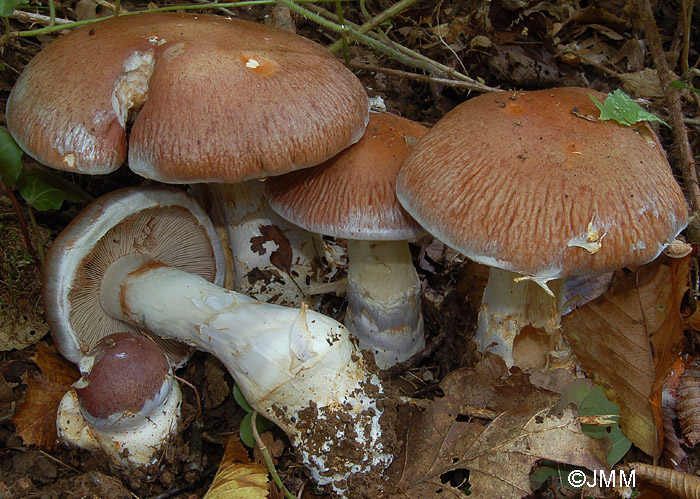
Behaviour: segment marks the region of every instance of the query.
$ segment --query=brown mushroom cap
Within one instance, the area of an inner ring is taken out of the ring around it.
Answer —
[[[605,94],[582,88],[562,88],[540,91],[485,94],[463,103],[442,118],[420,142],[404,164],[397,180],[397,194],[406,210],[434,236],[477,262],[546,280],[572,275],[596,273],[645,263],[655,258],[687,224],[688,213],[684,197],[672,174],[659,141],[647,123],[626,127],[610,121],[598,121],[599,112],[589,95],[603,101]]]
[[[113,415],[139,413],[146,404],[161,395],[163,384],[169,381],[170,365],[162,350],[150,339],[142,335],[127,333],[115,333],[101,339],[91,350],[90,355],[94,360],[88,373],[84,373],[83,380],[76,389],[82,410],[88,417],[100,420]]]
[[[7,104],[7,127],[23,149],[40,162],[57,169],[86,173],[108,173],[119,167],[127,157],[126,124],[129,110],[141,108],[131,128],[128,150],[130,168],[143,176],[170,183],[211,182],[232,182],[281,173],[318,164],[360,138],[367,122],[368,98],[359,80],[322,47],[297,35],[263,25],[211,15],[193,15],[182,13],[152,13],[133,16],[120,16],[78,29],[52,43],[29,63],[15,85]]]
[[[385,113],[370,113],[370,120],[363,138],[333,158],[314,168],[267,179],[265,183],[265,193],[271,207],[284,218],[310,231],[336,237],[367,240],[402,240],[418,237],[425,232],[403,209],[396,198],[395,187],[396,176],[402,163],[417,140],[428,131],[424,126],[401,117]]]

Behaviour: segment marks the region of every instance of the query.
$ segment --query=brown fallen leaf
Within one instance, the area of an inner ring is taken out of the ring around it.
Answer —
[[[609,442],[594,439],[582,433],[577,414],[569,407],[559,415],[549,412],[557,399],[556,394],[532,387],[522,373],[515,372],[492,387],[489,407],[511,407],[487,424],[469,419],[465,414],[464,407],[476,405],[480,398],[473,397],[475,388],[488,378],[483,371],[495,373],[493,365],[481,371],[462,369],[449,374],[440,384],[445,396],[431,402],[425,411],[410,406],[401,408],[396,427],[407,429],[403,439],[406,444],[386,474],[396,490],[389,497],[434,497],[437,493],[442,497],[467,497],[461,489],[464,484],[449,484],[450,471],[466,476],[465,470],[469,470],[470,499],[483,497],[518,498],[531,493],[529,475],[533,466],[538,460],[546,459],[593,469],[605,469]]]
[[[230,435],[227,440],[224,456],[212,483],[203,499],[229,499],[234,497],[238,499],[258,499],[267,498],[269,493],[269,480],[266,468],[258,463],[251,463],[247,453],[237,435]]]
[[[695,499],[700,497],[700,478],[692,474],[686,473],[644,463],[635,462],[625,465],[636,473],[636,478],[648,481],[655,485],[662,487],[677,497],[684,499]]]
[[[691,364],[686,367],[685,372],[681,375],[678,390],[676,405],[676,409],[678,420],[682,430],[683,435],[691,446],[695,446],[700,440],[700,367],[696,364]]]
[[[620,425],[625,433],[636,446],[656,459],[662,450],[663,438],[661,411],[661,395],[663,382],[681,349],[683,326],[680,312],[681,300],[688,287],[689,271],[689,258],[673,259],[664,255],[615,282],[606,293],[562,318],[562,330],[587,375],[603,388],[608,398],[621,407]]]
[[[76,367],[65,359],[53,348],[39,342],[34,360],[40,370],[41,374],[30,377],[25,398],[23,403],[12,420],[19,435],[27,445],[33,445],[48,450],[57,450],[56,416],[57,409],[61,399],[71,386],[80,376]]]

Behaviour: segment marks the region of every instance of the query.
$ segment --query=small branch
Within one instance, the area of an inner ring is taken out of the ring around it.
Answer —
[[[480,91],[484,91],[483,85],[476,87],[470,82],[420,74],[389,68],[382,67],[358,62],[351,61],[351,67],[358,69],[379,73],[382,73],[401,78],[405,78],[424,82],[469,90]],[[499,91],[496,87],[489,91]]]
[[[36,23],[48,26],[51,22],[51,17],[35,13],[18,10],[16,10],[8,17],[27,23]],[[73,21],[65,19],[59,18],[55,18],[54,23],[59,26],[73,23]],[[54,25],[54,30],[56,28]]]
[[[7,183],[4,179],[2,181],[4,185],[6,192],[12,203],[17,215],[18,220],[25,242],[28,251],[32,257],[37,268],[41,273],[42,267],[42,263],[32,242],[27,228],[25,220],[18,202],[11,187]]]
[[[253,411],[251,418],[251,427],[254,438],[268,470],[279,490],[282,491],[287,499],[295,499],[295,496],[289,492],[282,482],[276,470],[269,453],[260,436],[257,430],[256,420],[257,416],[257,412]]]
[[[292,10],[324,27],[339,33],[343,33],[361,43],[390,57],[405,65],[418,68],[439,77],[452,78],[470,82],[474,90],[488,92],[496,90],[486,85],[482,84],[459,72],[447,66],[441,64],[401,45],[387,40],[379,40],[378,35],[370,36],[359,31],[361,27],[351,22],[341,25],[337,23],[337,17],[325,9],[310,4],[305,8],[290,0],[277,0]]]
[[[357,32],[363,34],[372,30],[384,22],[399,14],[420,0],[401,0],[401,1],[391,5],[391,6],[367,22],[357,28]],[[342,44],[342,40],[338,40],[327,49],[333,53],[340,49]],[[362,2],[360,6],[364,6]]]
[[[638,11],[645,27],[646,39],[655,64],[661,85],[665,92],[667,108],[671,114],[670,118],[674,142],[678,152],[678,157],[690,208],[692,218],[696,219],[700,210],[700,186],[697,175],[692,151],[689,142],[679,93],[669,86],[671,82],[675,80],[675,76],[669,68],[664,53],[660,34],[654,18],[650,0],[637,0]]]

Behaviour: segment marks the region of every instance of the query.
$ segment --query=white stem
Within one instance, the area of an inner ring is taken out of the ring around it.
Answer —
[[[157,407],[152,407],[138,413],[124,414],[106,421],[96,421],[85,417],[82,412],[76,391],[72,388],[63,396],[57,412],[57,430],[59,438],[63,441],[90,451],[102,450],[115,462],[123,466],[135,465],[140,466],[150,465],[159,459],[158,451],[167,443],[169,436],[176,434],[182,397],[177,381],[172,383],[164,401]]]
[[[375,355],[375,361],[380,369],[385,369],[408,359],[425,347],[423,320],[420,299],[420,282],[414,267],[407,241],[391,241],[375,242],[352,240],[347,240],[348,254],[348,307],[345,322],[349,329],[359,338],[360,348],[372,351]]]
[[[273,211],[263,197],[262,181],[252,180],[238,184],[212,184],[207,186],[212,206],[212,217],[215,223],[225,227],[234,265],[234,289],[263,301],[298,306],[307,299],[309,285],[317,282],[322,273],[321,258],[324,246],[321,238],[283,219]]]
[[[337,322],[302,305],[300,310],[261,302],[236,292],[224,289],[194,275],[144,260],[139,255],[130,255],[115,262],[105,273],[99,298],[105,311],[114,317],[150,330],[159,335],[179,340],[216,355],[227,368],[254,409],[280,426],[289,435],[317,480],[322,484],[344,479],[352,472],[366,470],[374,466],[386,466],[391,459],[383,450],[379,420],[382,413],[377,407],[375,394],[383,392],[378,378],[368,374],[362,360],[349,338],[347,329]],[[342,441],[353,438],[353,446],[362,452],[362,462],[355,462],[338,452]]]
[[[481,352],[489,351],[502,357],[508,366],[518,365],[513,354],[514,344],[517,336],[528,326],[533,327],[530,340],[535,338],[536,332],[541,334],[543,343],[554,346],[552,352],[554,357],[560,357],[563,353],[556,351],[560,346],[560,320],[562,280],[555,280],[548,283],[540,283],[530,279],[522,279],[521,275],[491,267],[488,282],[484,292],[478,319],[478,326],[474,338]],[[543,365],[547,364],[548,350],[543,360]],[[549,293],[542,287],[548,285]],[[525,368],[530,366],[518,366]]]

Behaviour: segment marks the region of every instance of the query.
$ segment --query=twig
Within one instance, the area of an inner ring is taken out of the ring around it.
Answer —
[[[678,152],[678,158],[692,215],[691,224],[695,221],[695,229],[699,228],[698,214],[700,210],[700,184],[699,184],[692,152],[688,139],[687,130],[685,126],[680,98],[680,94],[669,86],[672,81],[676,79],[674,74],[670,70],[664,54],[660,34],[654,18],[650,0],[636,0],[641,19],[645,28],[646,38],[655,64],[661,85],[665,92],[667,108],[671,114],[670,118],[674,142]]]
[[[74,472],[80,474],[81,472],[77,469],[69,465],[53,456],[42,450],[39,450],[40,453],[46,457],[56,462]]]
[[[469,90],[483,91],[482,87],[477,88],[470,82],[414,73],[395,69],[382,67],[354,61],[351,61],[351,67],[378,73],[384,73],[393,76],[404,78],[435,84],[458,88],[463,88]],[[493,87],[492,91],[498,91],[499,89]]]
[[[375,33],[366,34],[359,32],[360,26],[350,22],[341,25],[337,23],[337,16],[324,9],[312,4],[303,7],[291,0],[277,0],[292,10],[324,27],[339,33],[343,33],[361,43],[390,57],[403,64],[421,69],[438,77],[454,78],[472,83],[472,90],[486,92],[495,91],[492,87],[482,84],[461,73],[401,45],[388,40],[379,40]]]
[[[51,17],[39,14],[15,9],[13,13],[9,17],[20,21],[26,23],[37,23],[48,26],[51,22]],[[56,25],[64,25],[73,23],[73,21],[65,19],[59,18],[55,18],[54,21]]]
[[[14,32],[5,35],[5,38],[24,37],[34,36],[51,33],[65,29],[70,29],[91,24],[108,19],[117,13],[98,18],[78,21],[72,21],[59,18],[55,19],[55,26],[49,26],[50,22],[50,17],[23,11],[14,10],[16,11],[9,17],[27,22],[36,22],[47,26],[44,28]],[[274,4],[276,0],[242,0],[244,1],[222,3],[210,2],[199,4],[176,5],[135,11],[124,12],[119,14],[120,16],[135,15],[146,13],[163,12],[187,10],[200,10],[244,7]],[[298,0],[303,2],[315,1],[326,2],[335,0]],[[115,8],[119,8],[117,4],[115,2]]]
[[[3,178],[2,182],[3,182],[6,192],[12,203],[17,215],[17,217],[28,251],[32,257],[37,268],[41,273],[42,267],[41,261],[31,240],[22,211],[12,189]]]
[[[372,30],[384,22],[399,14],[420,0],[401,0],[388,8],[362,25],[357,28],[357,31],[364,34]],[[333,53],[340,49],[343,40],[339,40],[327,48]]]
[[[259,450],[272,477],[279,490],[282,491],[287,499],[295,499],[295,496],[289,492],[282,482],[277,472],[270,456],[269,452],[261,439],[257,429],[256,422],[257,412],[253,411],[251,418],[251,427],[253,435]]]

